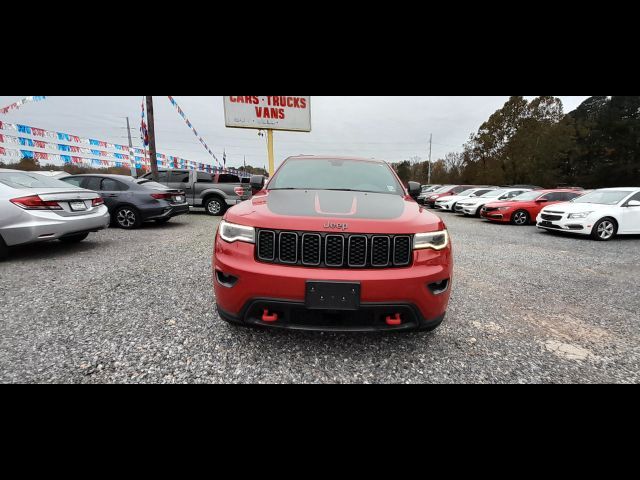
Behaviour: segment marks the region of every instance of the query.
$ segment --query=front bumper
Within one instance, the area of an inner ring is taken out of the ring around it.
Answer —
[[[436,202],[435,207],[435,209],[446,211],[452,211],[453,204],[451,203],[440,203]]]
[[[593,229],[596,219],[592,219],[588,217],[585,219],[570,219],[564,214],[561,219],[546,220],[542,218],[542,214],[539,214],[536,220],[536,224],[538,228],[547,230],[562,231],[570,233],[585,235],[590,235]]]
[[[77,233],[93,232],[107,228],[110,222],[110,216],[106,206],[96,207],[94,212],[82,215],[70,216],[62,216],[52,211],[42,211],[16,210],[12,215],[9,222],[0,229],[0,234],[8,246],[13,246],[53,240]]]
[[[166,207],[160,208],[156,208],[152,210],[148,210],[143,212],[143,221],[154,220],[158,220],[170,218],[190,213],[189,203],[179,204],[170,204],[168,203]]]
[[[480,216],[485,219],[496,222],[506,223],[510,223],[511,219],[511,211],[493,211],[487,212],[486,210],[482,209],[480,213]]]
[[[457,205],[456,208],[456,213],[459,213],[470,216],[475,216],[478,209],[478,205],[465,206]]]
[[[254,260],[254,245],[240,242],[229,244],[218,237],[216,241],[213,274],[217,306],[222,317],[232,322],[272,327],[303,330],[336,331],[363,331],[420,329],[439,324],[445,315],[450,295],[453,263],[451,248],[442,251],[424,250],[414,252],[414,263],[410,267],[372,270],[307,268],[264,263]],[[346,312],[314,310],[306,310],[304,306],[306,287],[309,280],[333,282],[358,282],[361,287],[361,306],[359,310]],[[261,319],[264,310],[278,314],[278,322],[266,322]],[[432,285],[447,280],[446,290],[438,294],[433,294]],[[398,314],[402,320],[401,325],[387,325],[386,318]],[[228,279],[231,275],[236,282],[223,284],[219,279],[220,272]]]

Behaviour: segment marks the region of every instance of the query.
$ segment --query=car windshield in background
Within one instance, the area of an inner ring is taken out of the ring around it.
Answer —
[[[69,189],[70,185],[59,180],[34,173],[22,172],[0,172],[0,182],[10,187],[18,189],[57,188]]]
[[[458,194],[458,196],[468,196],[472,194],[473,194],[474,191],[476,191],[476,189],[468,189],[470,190],[466,190]]]
[[[491,191],[481,196],[481,198],[495,198],[501,196],[508,192],[505,190],[493,190],[495,191]]]
[[[398,194],[404,194],[403,189],[386,163],[357,160],[325,159],[297,159],[287,161],[268,185],[268,190],[319,190],[358,191],[375,193]]]
[[[442,193],[449,191],[452,187],[453,189],[453,185],[448,185],[441,187],[432,192],[433,193],[435,194]]]
[[[573,203],[585,203],[607,205],[616,205],[632,193],[628,191],[608,191],[596,191],[577,198],[573,200]]]
[[[518,202],[531,201],[535,200],[542,195],[539,191],[534,191],[532,192],[527,192],[511,199],[509,200],[512,201]]]

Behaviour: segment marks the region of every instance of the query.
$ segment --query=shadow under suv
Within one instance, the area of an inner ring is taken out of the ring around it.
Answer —
[[[230,209],[221,221],[215,240],[213,267],[214,285],[219,316],[230,323],[304,330],[353,331],[433,330],[443,322],[450,295],[453,261],[449,236],[443,221],[415,202],[421,190],[419,184],[411,182],[407,191],[388,163],[368,159],[304,156],[287,158],[265,188],[263,177],[252,177],[253,186],[261,189],[253,198]]]

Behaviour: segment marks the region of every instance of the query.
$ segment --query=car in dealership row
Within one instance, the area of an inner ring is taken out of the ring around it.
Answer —
[[[421,204],[424,204],[426,198],[444,186],[445,185],[425,185],[423,186],[422,187],[421,192],[416,201]]]
[[[457,195],[466,190],[476,187],[472,185],[446,185],[437,190],[424,198],[423,204],[431,208],[435,208],[436,201],[444,197],[450,196]]]
[[[482,188],[474,188],[466,190],[457,195],[442,197],[436,201],[435,208],[439,210],[450,211],[455,211],[455,208],[458,202],[462,200],[479,197],[489,192],[497,189],[497,187],[484,187]]]
[[[168,222],[173,217],[189,213],[189,206],[183,191],[170,188],[145,178],[139,179],[122,175],[100,174],[84,174],[65,177],[61,181],[77,187],[95,191],[101,195],[110,213],[113,225],[125,229],[132,229],[140,227],[144,221],[153,221],[160,224]]]
[[[520,226],[529,225],[536,222],[536,219],[543,207],[551,205],[570,201],[584,194],[577,190],[559,190],[536,190],[524,193],[509,200],[489,203],[484,206],[481,210],[481,217],[494,222],[505,223],[509,223]]]
[[[455,208],[455,212],[467,216],[479,216],[482,208],[488,203],[499,201],[504,201],[509,200],[530,190],[521,188],[520,188],[502,188],[488,192],[479,197],[461,201],[458,202]]]
[[[171,188],[185,191],[187,203],[193,207],[202,207],[210,216],[222,216],[228,208],[250,198],[252,194],[251,186],[242,182],[239,176],[226,173],[208,173],[191,170],[159,169],[158,174],[158,182]],[[147,180],[152,180],[152,173],[144,175]]]
[[[612,188],[595,190],[577,198],[568,203],[544,207],[536,219],[538,228],[550,231],[560,231],[582,235],[590,235],[594,240],[605,241],[613,239],[616,235],[635,234],[640,234],[640,187],[632,187],[628,188]]]
[[[33,173],[7,169],[0,169],[0,258],[8,255],[8,247],[54,240],[58,240],[65,243],[75,243],[85,240],[90,233],[106,228],[109,223],[109,214],[101,197],[94,192],[71,186],[58,180]]]
[[[261,190],[253,198],[230,209],[223,218],[216,235],[213,262],[213,280],[218,311],[222,319],[230,323],[303,330],[357,331],[434,330],[443,321],[450,296],[453,260],[449,235],[442,220],[418,205],[414,199],[420,194],[420,183],[410,182],[406,190],[390,165],[383,161],[353,158],[304,156],[287,158],[264,189],[264,177],[254,177],[253,184]]]

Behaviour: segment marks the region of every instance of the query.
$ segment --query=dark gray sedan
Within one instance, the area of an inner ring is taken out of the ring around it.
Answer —
[[[137,179],[127,176],[103,174],[71,175],[60,180],[74,186],[94,191],[100,194],[109,210],[113,225],[126,229],[138,228],[144,221],[154,221],[158,223],[166,223],[173,217],[189,213],[189,206],[183,191],[169,188],[148,179]]]

